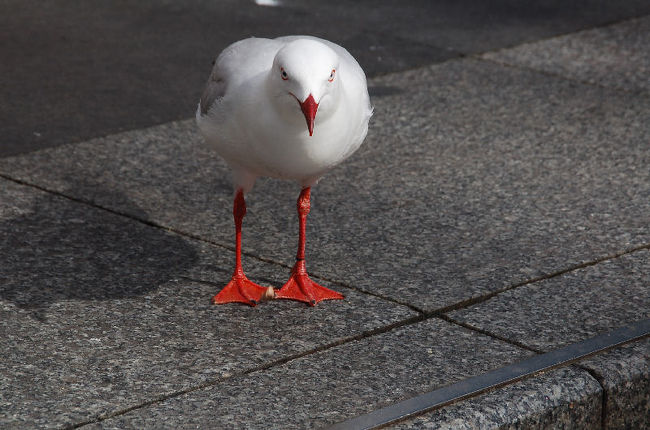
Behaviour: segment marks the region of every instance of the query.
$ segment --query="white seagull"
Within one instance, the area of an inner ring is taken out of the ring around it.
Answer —
[[[233,212],[236,231],[236,262],[232,279],[212,300],[214,304],[241,302],[254,306],[264,297],[286,298],[305,302],[313,306],[321,300],[344,298],[341,294],[321,286],[311,280],[307,274],[305,262],[305,226],[310,207],[310,188],[327,172],[357,150],[365,138],[372,113],[365,74],[355,59],[342,47],[329,41],[309,36],[287,36],[274,39],[252,38],[239,41],[227,47],[217,58],[196,112],[197,124],[207,144],[223,157],[232,170],[235,193]],[[302,187],[297,204],[299,219],[299,245],[295,264],[288,282],[273,295],[273,289],[260,286],[247,279],[241,266],[241,224],[246,211],[244,194],[250,191],[259,176],[295,180]]]

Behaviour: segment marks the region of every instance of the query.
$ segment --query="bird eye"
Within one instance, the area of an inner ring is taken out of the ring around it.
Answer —
[[[281,78],[284,80],[288,80],[288,75],[284,69],[285,68],[281,68]]]
[[[336,71],[335,69],[332,69],[331,73],[328,80],[330,82],[332,82],[334,79]]]

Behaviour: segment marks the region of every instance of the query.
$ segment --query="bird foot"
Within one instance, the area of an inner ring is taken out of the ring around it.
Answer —
[[[212,304],[221,304],[237,302],[246,304],[252,306],[256,306],[260,301],[269,299],[275,297],[269,297],[268,288],[256,284],[248,279],[243,273],[234,273],[231,280],[221,291],[212,298]]]
[[[290,278],[281,289],[276,291],[275,296],[277,298],[289,299],[304,302],[311,306],[315,306],[319,302],[323,300],[338,299],[344,299],[343,295],[335,291],[331,290],[316,283],[310,279],[306,271],[304,260],[299,260],[295,264]]]

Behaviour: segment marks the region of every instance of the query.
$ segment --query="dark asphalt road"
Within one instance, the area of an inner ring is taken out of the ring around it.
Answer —
[[[619,1],[597,0],[526,2],[515,0],[482,1],[478,0],[410,1],[281,1],[277,7],[260,6],[251,1],[83,1],[63,1],[9,0],[0,4],[0,127],[2,131],[0,157],[147,126],[192,116],[213,58],[227,44],[247,36],[272,37],[287,34],[311,34],[327,38],[345,46],[355,55],[370,76],[442,61],[450,58],[517,44],[650,13],[650,3],[646,0]]]

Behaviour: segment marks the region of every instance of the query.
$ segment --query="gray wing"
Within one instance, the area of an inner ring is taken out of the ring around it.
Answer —
[[[237,87],[253,76],[269,69],[275,55],[283,44],[277,41],[263,38],[249,38],[234,43],[223,50],[216,60],[212,71],[200,100],[200,111],[202,115],[206,115],[215,103],[219,102],[226,94],[229,87]]]
[[[220,74],[220,70],[215,66],[209,78],[200,100],[200,110],[202,115],[206,115],[214,103],[223,97],[226,91],[226,83],[224,79]]]

